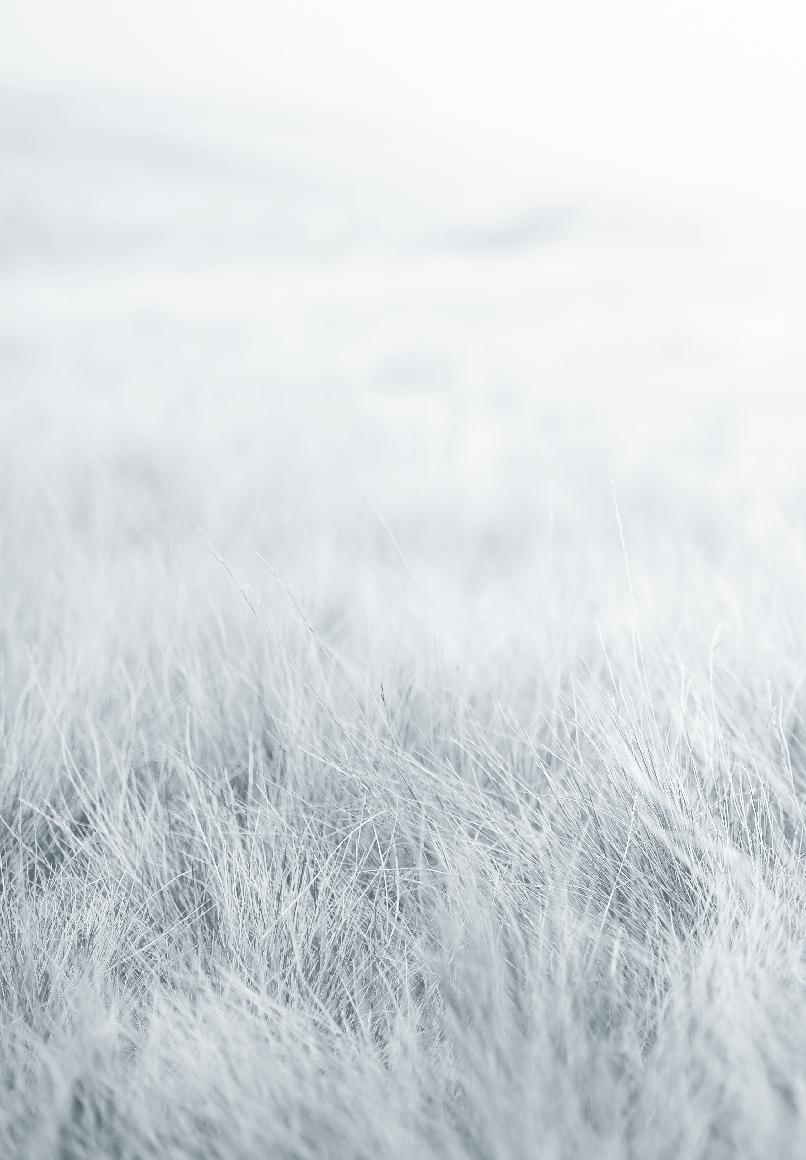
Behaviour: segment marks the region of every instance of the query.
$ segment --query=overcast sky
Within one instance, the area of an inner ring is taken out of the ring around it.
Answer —
[[[752,192],[772,192],[791,200],[806,192],[802,123],[806,104],[806,4],[792,0],[551,0],[410,0],[394,4],[376,0],[141,0],[3,0],[0,28],[0,78],[51,87],[75,83],[267,99],[286,106],[435,122],[568,155],[571,159],[702,183],[736,184]]]

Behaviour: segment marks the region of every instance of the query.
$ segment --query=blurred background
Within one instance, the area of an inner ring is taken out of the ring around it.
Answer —
[[[395,6],[360,0],[209,3],[6,0],[0,51],[0,473],[19,539],[6,532],[7,554],[45,571],[55,551],[178,549],[183,527],[199,526],[229,554],[247,535],[300,578],[373,570],[382,554],[436,574],[450,592],[533,574],[536,561],[585,560],[562,571],[592,591],[602,579],[591,563],[602,544],[620,552],[613,510],[615,485],[633,553],[672,557],[670,584],[689,544],[721,566],[777,512],[799,520],[805,411],[806,163],[800,141],[805,96],[803,7],[793,3],[535,3],[422,0]]]

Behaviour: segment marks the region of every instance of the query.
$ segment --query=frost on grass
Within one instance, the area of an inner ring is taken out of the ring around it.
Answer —
[[[0,956],[3,1049],[0,1154],[10,1157],[646,1157],[801,1156],[806,1146],[803,955],[806,903],[802,861],[804,765],[799,678],[802,629],[795,612],[804,565],[791,538],[776,545],[783,570],[772,575],[761,554],[730,590],[736,613],[715,639],[704,630],[723,609],[705,599],[684,613],[667,555],[636,553],[635,592],[654,594],[638,636],[618,537],[513,573],[510,603],[493,586],[428,579],[392,552],[358,575],[351,565],[281,583],[248,550],[232,577],[203,545],[173,528],[146,544],[114,531],[60,524],[43,503],[38,522],[6,512],[9,557],[2,637],[2,876]],[[713,592],[707,542],[692,539],[677,555],[703,593]],[[582,615],[569,619],[565,597],[582,578],[599,577]]]

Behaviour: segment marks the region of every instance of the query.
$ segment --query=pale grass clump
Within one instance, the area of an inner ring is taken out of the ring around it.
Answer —
[[[178,530],[169,545],[84,545],[84,568],[54,552],[47,568],[12,575],[3,626],[1,984],[3,1052],[0,1155],[10,1157],[620,1157],[798,1157],[806,1150],[803,947],[806,936],[806,887],[802,867],[804,760],[792,621],[766,619],[764,657],[729,623],[720,642],[701,634],[698,608],[681,627],[674,600],[645,610],[648,632],[631,600],[617,541],[582,574],[615,577],[597,590],[605,605],[561,620],[559,593],[579,575],[575,559],[553,580],[539,569],[540,613],[511,621],[501,601],[417,581],[407,560],[375,566],[375,583],[282,582],[253,556],[250,578]],[[634,567],[638,601],[657,562]],[[742,602],[743,624],[770,607]]]
[[[0,110],[0,1111],[0,1160],[801,1160],[806,1154],[806,894],[802,860],[806,782],[806,510],[803,468],[806,252],[800,222],[727,197],[651,187],[544,159],[532,177],[506,159],[384,125],[381,135],[265,109],[67,93],[13,93]]]

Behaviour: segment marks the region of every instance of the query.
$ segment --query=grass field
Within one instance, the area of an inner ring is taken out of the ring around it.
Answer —
[[[751,210],[549,179],[522,210],[481,194],[452,217],[449,171],[395,174],[391,162],[335,169],[315,131],[281,122],[261,145],[187,116],[18,97],[3,101],[0,308],[0,873],[0,1018],[3,1030],[0,1156],[14,1158],[639,1158],[802,1157],[806,1151],[806,877],[803,860],[806,743],[805,334],[803,237]]]

